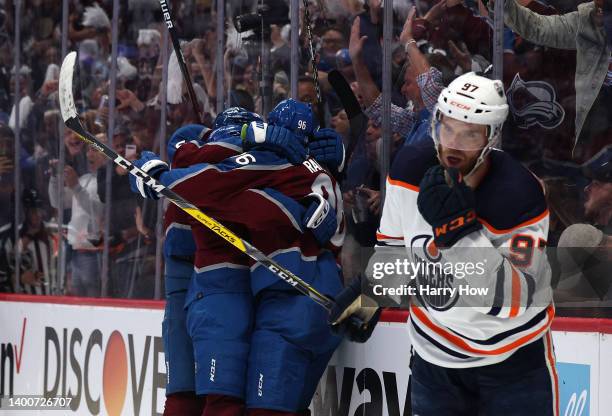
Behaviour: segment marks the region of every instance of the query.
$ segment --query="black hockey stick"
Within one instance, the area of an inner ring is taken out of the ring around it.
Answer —
[[[349,120],[350,130],[350,138],[346,154],[346,161],[348,161],[358,142],[360,135],[366,130],[368,118],[363,113],[361,107],[350,86],[342,74],[338,70],[334,69],[328,73],[328,81],[338,96]]]
[[[163,17],[168,29],[168,30],[177,59],[179,67],[183,76],[192,105],[193,109],[200,124],[204,124],[203,118],[197,98],[193,86],[192,80],[183,55],[176,30],[172,20],[169,7],[166,0],[159,0]]]
[[[76,110],[72,89],[77,53],[73,51],[66,55],[61,67],[60,74],[59,90],[60,108],[65,125],[76,133],[80,138],[110,159],[116,164],[126,169],[129,173],[142,179],[145,184],[164,196],[177,206],[216,234],[253,259],[267,268],[271,272],[303,294],[309,297],[328,311],[334,306],[334,301],[322,294],[293,273],[265,255],[259,250],[214,219],[206,215],[194,205],[157,181],[149,175],[118,154],[104,143],[100,141],[83,127]]]

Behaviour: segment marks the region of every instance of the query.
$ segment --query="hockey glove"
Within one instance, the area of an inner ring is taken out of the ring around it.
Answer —
[[[302,217],[302,225],[313,234],[320,246],[325,246],[335,234],[338,226],[336,215],[336,211],[330,205],[328,201],[319,194],[315,193],[308,194],[308,199],[313,199]]]
[[[449,184],[446,179],[444,167],[438,165],[428,169],[420,183],[420,187],[417,202],[419,212],[432,227],[435,245],[439,248],[447,248],[453,246],[458,240],[467,235],[482,228],[481,224],[477,221],[475,209],[475,197],[472,189],[466,185],[457,169],[448,169]]]
[[[375,327],[379,320],[382,309],[377,306],[376,302],[367,296],[362,294],[362,275],[360,274],[351,281],[335,298],[335,304],[331,311],[329,320],[332,332],[338,335],[343,336],[354,342],[363,343],[367,341],[372,334]]]
[[[243,149],[247,151],[256,147],[272,151],[286,158],[291,163],[295,165],[301,164],[307,157],[307,153],[303,139],[297,136],[289,130],[283,127],[275,126],[260,122],[250,122],[252,123],[243,125],[241,136],[243,141]]]
[[[315,132],[308,145],[310,155],[316,159],[321,164],[331,170],[339,173],[343,170],[345,162],[345,149],[342,138],[336,131],[330,128],[324,128]]]
[[[155,179],[158,179],[161,174],[169,170],[168,164],[160,159],[155,153],[148,151],[143,151],[141,154],[141,158],[133,162],[134,165]],[[159,194],[150,187],[144,183],[143,179],[134,175],[129,175],[130,185],[132,192],[137,193],[148,199],[158,199],[160,198]]]

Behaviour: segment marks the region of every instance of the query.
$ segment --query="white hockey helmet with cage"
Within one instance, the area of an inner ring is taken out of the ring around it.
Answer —
[[[440,144],[438,126],[443,115],[464,122],[487,126],[487,133],[488,147],[494,144],[500,133],[504,122],[508,114],[508,106],[502,82],[498,80],[491,80],[471,72],[460,76],[453,81],[440,93],[434,112],[432,131],[432,135],[436,144]],[[460,150],[478,150],[465,143],[465,147]]]

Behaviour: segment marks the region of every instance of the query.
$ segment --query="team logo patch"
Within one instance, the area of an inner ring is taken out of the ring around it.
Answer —
[[[565,111],[561,105],[556,99],[556,93],[554,88],[550,83],[542,81],[524,81],[517,72],[512,83],[507,92],[509,106],[516,126],[522,129],[526,129],[533,126],[538,126],[545,129],[554,129],[562,123],[565,117]]]
[[[422,303],[432,309],[439,311],[446,311],[453,307],[459,299],[458,292],[449,290],[454,286],[455,277],[440,267],[442,258],[441,254],[433,242],[433,237],[430,235],[419,235],[411,239],[410,246],[410,253],[413,262],[424,264],[415,278],[418,287],[417,294]]]

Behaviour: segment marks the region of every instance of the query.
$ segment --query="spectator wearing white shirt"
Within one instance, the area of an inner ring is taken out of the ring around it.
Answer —
[[[98,197],[96,172],[105,162],[104,156],[90,146],[87,151],[88,172],[79,177],[72,166],[66,165],[63,173],[65,206],[71,206],[71,217],[68,225],[67,240],[72,250],[70,262],[71,278],[70,293],[79,296],[101,296],[101,269],[103,204]],[[49,183],[49,192],[51,204],[54,208],[58,208],[58,177],[56,169],[52,169],[53,173]],[[105,135],[98,135],[99,140],[106,141]],[[49,165],[56,166],[58,161],[51,161]]]

